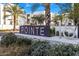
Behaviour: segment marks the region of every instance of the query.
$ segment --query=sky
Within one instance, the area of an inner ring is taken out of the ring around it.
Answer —
[[[19,6],[24,9],[25,13],[28,14],[32,13],[31,8],[34,3],[20,3]],[[55,3],[51,3],[50,6],[50,12],[55,13],[59,13],[60,9]],[[45,7],[42,5],[40,5],[38,9],[37,8],[36,12],[41,12],[45,10]]]

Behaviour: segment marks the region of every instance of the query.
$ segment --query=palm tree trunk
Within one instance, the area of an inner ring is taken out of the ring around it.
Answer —
[[[4,16],[6,15],[5,6],[4,7]],[[4,24],[6,24],[6,21],[5,16],[4,19]]]
[[[14,15],[14,22],[13,31],[17,30],[16,29],[16,15]]]
[[[46,23],[47,26],[50,26],[50,3],[46,3],[45,5],[46,7],[45,11]]]

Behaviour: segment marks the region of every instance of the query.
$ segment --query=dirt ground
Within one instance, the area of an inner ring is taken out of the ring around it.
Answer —
[[[28,46],[15,46],[17,45],[13,46],[12,45],[8,47],[2,46],[0,46],[0,56],[19,56],[24,55],[28,56],[29,51],[30,47],[30,45]]]

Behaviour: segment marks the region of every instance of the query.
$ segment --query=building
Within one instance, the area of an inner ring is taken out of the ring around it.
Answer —
[[[61,20],[63,20],[62,24],[65,25],[69,26],[74,25],[74,23],[73,19],[69,19],[69,17],[68,19],[69,13],[64,13],[63,15],[62,13],[63,19]]]
[[[27,24],[25,25],[31,25],[32,23],[32,25],[36,23],[36,25],[40,25],[38,22],[31,18],[34,16],[38,16],[43,15],[45,16],[45,11],[38,11],[40,12],[35,12],[32,14],[27,14]],[[45,21],[44,21],[42,25],[45,25]]]
[[[69,13],[62,13],[64,14],[60,15],[60,18],[62,15],[62,19],[58,18],[56,18],[56,21],[58,25],[55,24],[54,19],[56,16],[59,16],[59,14],[57,14],[51,13],[51,26],[54,25],[54,26],[58,26],[62,24],[62,27],[63,26],[68,25],[66,26],[71,25],[69,26],[74,25],[74,23],[73,19],[69,19],[69,17],[68,19]],[[61,22],[62,20],[62,23]]]
[[[50,16],[51,22],[50,26],[51,24],[51,26],[55,26],[54,17],[60,14],[54,13],[51,12],[51,18]]]
[[[4,18],[4,16],[5,14],[10,15],[12,13],[6,12],[4,11],[4,7],[9,6],[6,4],[1,4],[0,2],[0,30],[9,30],[13,29],[14,24],[13,21],[13,16],[8,16],[10,17]],[[27,18],[25,19],[21,17],[18,17],[17,21],[16,19],[17,24],[16,25],[16,29],[19,29],[19,26],[24,25],[29,25],[34,22],[32,18],[30,17],[36,16],[34,15],[38,16],[42,14],[45,15],[45,11],[38,11],[40,12],[35,12],[32,14],[26,14],[28,15],[24,14],[23,15]],[[67,15],[68,17],[68,13],[64,13],[66,14],[61,14],[64,15],[63,19],[61,20],[63,20],[62,23],[63,25],[67,24],[65,25],[74,25],[74,22],[72,20],[68,19]],[[60,14],[50,13],[51,15],[50,20],[51,18],[51,26],[54,26],[55,24],[53,21],[54,17]],[[57,21],[60,26],[61,22],[61,21]],[[41,25],[45,25],[45,20],[44,23]],[[9,5],[13,5],[15,4],[11,4]],[[38,23],[38,25],[39,25],[39,24]]]
[[[4,7],[8,6],[9,7],[7,4],[4,4],[0,3],[0,30],[12,30],[14,25],[13,20],[13,16],[11,16],[4,18],[5,13],[7,15],[11,15],[11,13],[7,12],[5,12]],[[18,17],[17,21],[16,19],[17,24],[16,25],[16,29],[20,29],[19,28],[20,25],[24,25],[26,21],[24,20],[27,20],[21,17]],[[28,15],[24,14],[22,15],[26,16]],[[11,4],[9,5],[13,5],[15,4]]]

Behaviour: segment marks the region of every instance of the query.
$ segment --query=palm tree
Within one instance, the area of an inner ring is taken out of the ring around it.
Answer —
[[[45,8],[46,7],[45,11],[45,15],[46,19],[47,20],[46,25],[50,26],[50,3],[44,3]]]
[[[74,24],[77,26],[79,23],[79,3],[74,3],[72,7],[72,9],[69,14],[69,19],[70,19],[74,20]]]
[[[60,12],[58,12],[62,14],[68,12],[71,10],[71,4],[69,3],[64,3],[62,4],[58,3],[60,4],[56,3],[56,5],[60,8]],[[46,21],[46,25],[50,26],[50,3],[44,3],[41,5],[45,6],[45,13]],[[36,3],[38,4],[33,4],[32,8],[32,12],[35,12],[41,4]],[[62,22],[62,18],[61,21]],[[60,24],[62,25],[62,23]]]
[[[40,14],[42,15],[37,16],[33,16],[32,19],[33,19],[39,23],[40,25],[44,22],[45,18],[44,15]]]
[[[49,26],[50,26],[50,3],[44,3],[41,5],[45,6],[45,17],[46,25]],[[35,12],[41,4],[35,3],[37,4],[33,4],[32,8],[32,12]]]
[[[15,32],[16,28],[16,21],[18,18],[19,17],[25,17],[23,16],[24,12],[18,5],[19,4],[12,4],[14,5],[8,4],[7,5],[5,8],[5,11],[8,12],[12,13],[10,14],[12,15],[5,15],[4,18],[8,17],[9,16],[13,16],[13,19],[14,23],[13,21],[14,25],[13,29]]]
[[[77,25],[79,24],[79,3],[74,3],[74,14],[73,12],[74,16],[74,20],[76,26]]]
[[[5,13],[6,3],[4,6],[4,24],[6,24],[6,18],[5,20],[6,11]]]
[[[61,17],[65,16],[65,13],[70,13],[71,9],[72,11],[71,7],[72,9],[72,4],[68,3],[64,3],[60,4],[61,3],[56,3],[56,4],[60,9],[59,13],[61,14]],[[62,19],[64,18],[61,18],[61,26],[62,24]],[[64,14],[64,15],[63,16],[63,14]]]
[[[57,25],[57,21],[60,20],[62,24],[62,15],[56,15],[53,19],[52,21],[56,23],[54,24]]]

